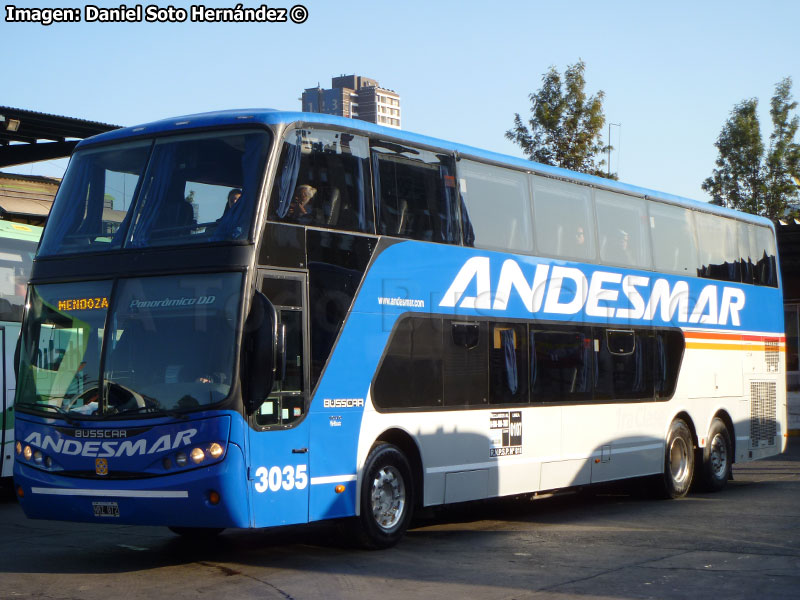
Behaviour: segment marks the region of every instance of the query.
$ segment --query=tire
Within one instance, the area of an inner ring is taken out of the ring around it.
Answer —
[[[672,422],[666,441],[664,469],[662,480],[663,497],[674,499],[684,497],[689,491],[694,474],[695,456],[691,431],[685,421],[678,419]]]
[[[390,547],[396,544],[406,532],[413,512],[414,498],[413,480],[408,460],[395,445],[381,443],[372,448],[365,464],[360,496],[360,514],[357,519],[355,533],[356,541],[360,546],[370,549],[381,549]]]
[[[733,455],[731,439],[727,426],[721,419],[715,418],[710,426],[706,445],[702,452],[702,463],[698,471],[700,488],[706,491],[716,492],[724,489],[731,474]]]
[[[178,535],[187,539],[197,540],[210,539],[215,537],[225,530],[222,528],[187,527],[175,527],[171,526],[167,529]]]

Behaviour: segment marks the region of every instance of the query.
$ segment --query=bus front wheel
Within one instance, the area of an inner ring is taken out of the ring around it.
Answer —
[[[727,426],[721,419],[715,417],[710,427],[706,445],[702,453],[702,464],[699,472],[701,488],[706,491],[721,491],[726,485],[731,473],[733,458],[731,439]]]
[[[365,464],[360,496],[360,513],[356,529],[357,540],[363,547],[374,549],[388,548],[396,544],[404,534],[409,524],[413,509],[414,491],[410,465],[403,453],[396,446],[381,442],[372,449]]]
[[[663,488],[664,496],[668,498],[681,498],[688,493],[694,474],[695,458],[692,435],[688,425],[682,420],[678,419],[672,422],[666,441],[663,481]]]

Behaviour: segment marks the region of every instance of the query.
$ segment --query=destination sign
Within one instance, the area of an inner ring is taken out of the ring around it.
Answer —
[[[82,298],[77,298],[58,300],[57,306],[59,311],[63,311],[67,312],[85,310],[102,310],[108,308],[108,299],[105,297],[86,297]]]

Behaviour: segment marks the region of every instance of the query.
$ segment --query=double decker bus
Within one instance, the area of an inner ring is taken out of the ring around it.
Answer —
[[[683,497],[693,484],[708,491],[724,488],[734,463],[779,454],[786,445],[785,339],[774,229],[768,220],[640,188],[359,121],[317,114],[253,110],[193,115],[110,132],[79,143],[67,169],[34,262],[20,345],[14,473],[17,495],[28,517],[168,526],[182,535],[343,519],[367,547],[387,547],[399,541],[417,508],[642,477],[668,497]]]
[[[40,227],[7,221],[0,221],[0,347],[3,353],[0,385],[2,422],[0,422],[0,478],[4,483],[10,481],[14,462],[14,411],[13,406],[15,390],[14,353],[19,335],[27,285],[36,248],[42,231]]]

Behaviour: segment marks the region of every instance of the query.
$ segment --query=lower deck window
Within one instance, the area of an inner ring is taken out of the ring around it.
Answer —
[[[684,349],[684,339],[681,330],[601,327],[516,322],[458,321],[446,317],[406,315],[396,325],[373,383],[372,398],[379,409],[469,408],[489,405],[515,405],[537,403],[650,401],[670,398],[674,392]]]

